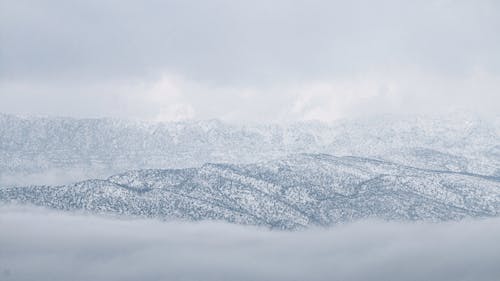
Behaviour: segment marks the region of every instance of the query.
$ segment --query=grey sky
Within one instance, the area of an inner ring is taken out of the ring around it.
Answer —
[[[405,1],[388,0],[382,1],[160,1],[70,1],[0,0],[0,111],[9,113],[63,115],[87,117],[104,116],[165,120],[218,118],[236,121],[283,121],[309,119],[330,120],[362,114],[442,111],[460,109],[495,112],[500,110],[500,19],[497,15],[500,5],[498,1],[455,1],[451,0]]]
[[[190,223],[169,223],[147,220],[122,220],[80,216],[38,210],[1,207],[0,213],[0,276],[2,280],[183,280],[386,280],[443,280],[470,281],[495,280],[499,275],[500,247],[498,243],[500,232],[500,222],[498,218],[437,224],[423,223],[395,223],[367,221],[326,229],[312,229],[300,232],[276,232],[249,227],[210,222]]]

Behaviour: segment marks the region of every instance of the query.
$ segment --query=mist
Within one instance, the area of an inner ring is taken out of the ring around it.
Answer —
[[[470,220],[437,224],[427,223],[401,223],[374,221],[364,221],[328,228],[319,228],[293,232],[279,232],[266,229],[212,222],[187,223],[183,222],[163,222],[152,220],[129,220],[70,213],[61,213],[34,208],[13,206],[0,207],[0,272],[2,280],[476,280],[495,280],[500,274],[498,263],[500,259],[500,218]]]
[[[0,175],[0,186],[17,186],[40,185],[60,185],[69,184],[90,179],[105,179],[117,172],[117,171],[109,169],[99,169],[99,167],[91,167],[86,169],[72,168],[52,168],[44,170],[40,172],[32,172],[28,171],[22,172],[5,172]]]

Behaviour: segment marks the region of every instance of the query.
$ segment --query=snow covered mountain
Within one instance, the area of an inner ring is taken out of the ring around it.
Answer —
[[[323,153],[341,156],[367,157],[420,168],[496,176],[500,176],[500,117],[484,119],[468,115],[436,117],[406,117],[384,116],[372,119],[346,120],[330,124],[308,122],[285,125],[256,125],[248,126],[227,124],[216,120],[167,123],[149,123],[109,119],[25,118],[0,114],[0,185],[62,184],[90,178],[105,178],[113,174],[136,169],[163,169],[196,167],[208,163],[250,163],[282,158],[294,153]]]
[[[479,217],[498,216],[500,212],[500,177],[479,175],[470,173],[416,168],[385,161],[356,157],[336,157],[324,154],[296,154],[281,159],[253,164],[206,164],[198,168],[158,170],[138,170],[112,176],[105,180],[89,180],[70,185],[50,186],[0,187],[0,202],[9,203],[32,204],[60,210],[82,210],[92,213],[188,220],[223,220],[235,223],[259,225],[283,229],[292,229],[315,225],[324,226],[366,218],[378,218],[388,220],[428,220],[433,221],[454,220],[466,217]]]

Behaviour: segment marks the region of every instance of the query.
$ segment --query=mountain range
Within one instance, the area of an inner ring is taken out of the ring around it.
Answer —
[[[456,220],[468,217],[490,217],[500,215],[500,178],[468,173],[417,168],[380,160],[356,157],[336,157],[325,154],[295,154],[282,159],[250,164],[206,164],[198,168],[174,169],[159,170],[155,169],[130,171],[101,180],[94,179],[67,185],[48,186],[0,187],[0,202],[35,205],[60,210],[73,211],[77,210],[97,214],[155,218],[167,220],[221,220],[235,223],[256,225],[281,229],[294,229],[312,226],[327,226],[362,219],[372,218],[401,221],[437,221]]]
[[[173,169],[198,167],[206,163],[224,163],[241,164],[280,159],[289,155],[300,153],[325,154],[371,158],[419,168],[496,176],[500,176],[500,117],[485,118],[464,114],[437,117],[419,116],[384,116],[368,119],[342,120],[329,124],[314,122],[303,122],[287,124],[235,125],[216,120],[175,122],[168,123],[129,121],[113,119],[85,119],[42,117],[22,117],[0,114],[0,185],[64,184],[91,178],[106,178],[111,175],[129,170],[148,169]]]
[[[165,123],[102,119],[86,119],[39,117],[22,117],[0,114],[0,202],[35,205],[54,209],[133,217],[146,217],[167,220],[217,220],[283,229],[293,229],[312,226],[326,226],[362,219],[446,221],[470,217],[498,216],[500,211],[500,118],[484,118],[468,115],[442,116],[438,117],[410,116],[405,117],[385,116],[370,119],[342,120],[334,123],[304,122],[288,124],[235,125],[215,120]]]

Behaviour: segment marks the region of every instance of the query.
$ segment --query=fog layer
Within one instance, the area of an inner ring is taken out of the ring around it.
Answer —
[[[275,232],[263,229],[209,222],[198,223],[162,222],[150,220],[124,220],[49,212],[44,210],[13,207],[1,207],[0,212],[0,272],[2,280],[441,280],[495,280],[500,274],[498,263],[500,259],[500,219],[494,219],[436,224],[410,224],[367,221],[325,229],[313,229],[297,232]]]

